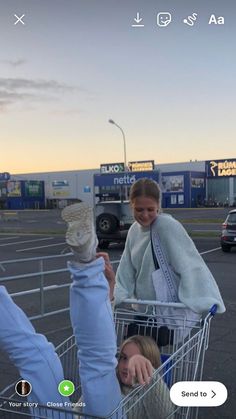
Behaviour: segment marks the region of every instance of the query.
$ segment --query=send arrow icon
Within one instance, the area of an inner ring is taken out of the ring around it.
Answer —
[[[211,398],[213,398],[217,395],[216,394],[212,389],[211,391],[213,394]]]

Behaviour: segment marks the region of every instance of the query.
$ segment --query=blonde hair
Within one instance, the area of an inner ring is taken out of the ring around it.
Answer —
[[[148,178],[140,178],[134,183],[132,185],[130,189],[130,202],[132,203],[135,198],[143,196],[148,197],[154,199],[159,205],[161,202],[161,191],[159,186],[156,181],[153,180]]]
[[[158,369],[161,364],[161,358],[159,349],[157,345],[153,339],[151,337],[138,335],[134,335],[125,340],[122,344],[120,350],[120,354],[124,348],[127,344],[132,343],[136,344],[140,351],[140,353],[150,361],[154,369]]]

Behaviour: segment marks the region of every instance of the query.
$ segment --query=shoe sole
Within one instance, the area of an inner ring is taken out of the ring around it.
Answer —
[[[93,220],[92,209],[87,203],[83,202],[79,203],[73,204],[64,208],[61,213],[61,216],[64,221],[68,223],[71,222],[79,221],[84,222],[92,221]]]

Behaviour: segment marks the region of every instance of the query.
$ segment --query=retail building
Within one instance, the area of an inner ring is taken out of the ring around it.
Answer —
[[[102,164],[100,169],[62,171],[11,175],[9,180],[0,180],[0,201],[1,207],[10,208],[61,208],[80,199],[93,205],[95,201],[95,195],[105,197],[109,199],[116,199],[119,194],[121,184],[128,187],[123,190],[127,199],[129,189],[133,181],[140,177],[142,172],[147,173],[154,169],[155,177],[162,189],[162,203],[163,207],[173,208],[207,206],[236,206],[236,157],[222,160],[194,161],[181,163],[161,164],[154,164],[155,161],[135,162],[129,162],[129,171],[124,178],[124,163]],[[103,175],[104,182],[96,186],[100,188],[95,193],[94,184],[94,175]],[[118,179],[114,185],[108,184],[104,173],[113,173],[113,178]]]

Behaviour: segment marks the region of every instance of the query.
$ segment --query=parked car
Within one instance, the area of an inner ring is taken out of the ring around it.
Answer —
[[[95,206],[96,228],[96,232],[98,237],[100,249],[107,249],[110,243],[116,243],[125,242],[128,230],[134,221],[129,201],[99,201]]]
[[[230,250],[232,246],[236,246],[236,209],[230,210],[225,221],[222,225],[221,242],[221,246],[223,251],[226,252],[230,252]]]

